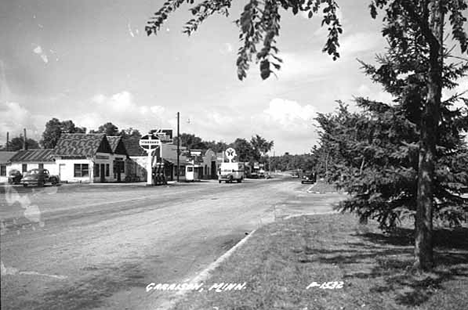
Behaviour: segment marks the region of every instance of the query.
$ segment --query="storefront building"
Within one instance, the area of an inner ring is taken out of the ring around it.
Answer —
[[[54,149],[33,149],[31,150],[21,150],[16,152],[14,156],[10,160],[10,170],[14,169],[20,171],[23,175],[29,170],[38,168],[41,169],[47,169],[52,176],[58,174],[57,166],[56,166],[53,154]]]
[[[114,154],[107,138],[105,134],[63,133],[60,138],[54,150],[54,155],[58,170],[58,174],[61,180],[67,182],[91,183],[98,182],[110,182],[115,181],[113,174]]]

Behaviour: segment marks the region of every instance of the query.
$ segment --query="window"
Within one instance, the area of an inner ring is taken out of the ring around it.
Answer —
[[[113,170],[114,174],[119,173],[123,173],[124,171],[124,162],[121,160],[116,160],[115,162],[114,160]]]
[[[108,164],[106,164],[106,177],[109,177],[110,175],[110,165]]]
[[[39,169],[44,169],[44,164],[43,163],[39,163],[38,166]]]
[[[25,174],[23,173],[27,172],[27,164],[22,164],[22,173]]]
[[[74,164],[74,177],[82,177],[89,176],[89,165],[87,164]]]
[[[95,177],[100,177],[100,166],[99,164],[95,164],[94,169],[94,173]]]
[[[0,176],[6,176],[6,165],[1,165],[0,168]]]
[[[125,162],[123,161],[119,161],[118,163],[118,167],[121,173],[124,173],[125,171]]]
[[[187,172],[193,172],[193,167],[192,166],[188,166],[187,168]]]

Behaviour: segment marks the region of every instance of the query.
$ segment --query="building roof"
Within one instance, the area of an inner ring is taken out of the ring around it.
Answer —
[[[107,136],[107,139],[109,143],[113,153],[121,155],[128,155],[128,153],[124,144],[121,136]]]
[[[107,139],[105,134],[64,133],[60,137],[54,150],[55,155],[65,157],[83,158],[90,157],[94,156],[97,152],[106,153],[112,153],[112,149]]]
[[[110,145],[113,152],[114,152],[117,147],[119,142],[121,139],[121,137],[119,136],[106,136],[107,139]]]
[[[144,149],[141,148],[139,144],[139,141],[134,139],[129,139],[127,140],[122,140],[128,155],[131,156],[146,156],[147,154]]]
[[[0,164],[5,164],[9,162],[10,160],[17,152],[0,151]]]
[[[21,150],[17,152],[16,153],[10,160],[10,162],[54,162],[53,155],[54,150],[52,149],[33,149],[31,150]]]

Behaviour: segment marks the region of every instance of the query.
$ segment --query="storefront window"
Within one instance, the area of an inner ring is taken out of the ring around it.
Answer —
[[[89,165],[87,164],[74,164],[74,177],[84,177],[89,176]]]
[[[0,168],[0,176],[6,176],[6,165],[1,165]]]
[[[179,176],[185,176],[185,166],[179,166]]]
[[[108,164],[106,164],[106,177],[109,177],[110,175],[110,165]]]

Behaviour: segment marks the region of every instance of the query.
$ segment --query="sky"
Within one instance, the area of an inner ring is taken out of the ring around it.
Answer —
[[[380,87],[363,74],[358,59],[375,64],[375,55],[385,51],[385,42],[380,33],[381,22],[370,18],[367,1],[341,1],[340,14],[344,30],[340,43],[341,58],[335,61],[321,51],[326,39],[327,30],[320,27],[319,16],[309,19],[303,13],[293,16],[291,11],[281,11],[282,19],[278,47],[284,64],[278,74],[264,81],[260,77],[258,66],[253,63],[246,79],[239,81],[236,72],[237,51],[240,45],[238,29],[233,22],[239,15],[246,1],[234,0],[229,17],[214,14],[190,37],[182,33],[184,24],[190,19],[189,5],[183,5],[170,17],[157,36],[147,36],[144,29],[147,21],[162,5],[162,0],[0,0],[0,117],[0,144],[5,144],[7,131],[11,139],[21,134],[26,127],[28,138],[40,140],[47,121],[55,117],[62,121],[71,120],[78,126],[92,130],[107,122],[112,122],[120,129],[135,128],[144,134],[155,128],[177,128],[176,113],[180,112],[180,131],[196,135],[207,141],[233,142],[237,138],[249,139],[257,134],[275,143],[271,153],[276,155],[309,153],[313,145],[317,143],[317,129],[313,121],[317,114],[333,112],[337,107],[336,99],[353,105],[353,97],[360,96],[387,101],[391,99]]]

